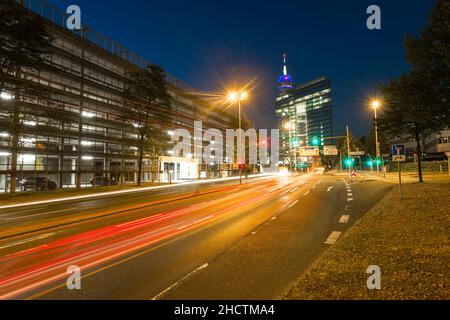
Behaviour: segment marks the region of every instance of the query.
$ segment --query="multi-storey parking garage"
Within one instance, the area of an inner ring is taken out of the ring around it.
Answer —
[[[36,181],[36,177],[45,178],[56,183],[58,188],[135,183],[138,175],[139,112],[131,111],[124,96],[128,75],[132,72],[148,66],[149,62],[110,39],[85,26],[76,32],[65,29],[67,15],[57,7],[40,0],[15,1],[25,7],[28,14],[42,16],[49,32],[53,38],[50,59],[52,71],[10,73],[6,76],[16,80],[4,83],[0,98],[0,190],[7,193],[12,179],[20,180],[26,178]],[[165,120],[151,124],[163,132],[177,128],[183,128],[193,131],[194,120],[202,120],[204,129],[211,127],[223,130],[235,126],[235,114],[231,111],[225,111],[212,107],[181,82],[168,75],[169,91],[172,99],[170,105],[155,106],[153,112]],[[185,175],[179,173],[183,165],[166,158],[163,166],[157,158],[146,155],[143,162],[142,181],[147,182],[168,179],[163,170],[174,171],[174,177],[180,179],[194,178],[193,174]],[[17,81],[34,84],[45,97],[22,93],[19,98],[14,94]],[[219,175],[217,166],[206,164],[196,170],[196,179],[203,170],[209,176]],[[19,118],[17,122],[11,122],[6,115],[13,102]]]

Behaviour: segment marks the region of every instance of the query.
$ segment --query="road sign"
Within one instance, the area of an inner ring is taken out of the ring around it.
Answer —
[[[300,147],[300,156],[304,157],[313,156],[320,156],[319,147],[315,146],[312,147]]]
[[[327,156],[334,156],[338,155],[338,151],[336,146],[324,146],[323,149],[324,147],[323,151],[324,149],[324,155]]]
[[[349,152],[349,155],[352,156],[364,156],[365,154],[365,152],[363,151],[353,151]]]
[[[406,161],[405,148],[403,144],[397,144],[393,145],[391,150],[392,156],[392,161],[395,162],[404,162]]]

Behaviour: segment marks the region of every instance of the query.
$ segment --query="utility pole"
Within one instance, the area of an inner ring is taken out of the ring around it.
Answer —
[[[376,158],[377,174],[381,173],[380,172],[379,161],[381,154],[380,150],[380,146],[378,138],[378,127],[377,112],[377,108],[374,108],[375,112],[375,131],[376,149]]]
[[[347,156],[349,160],[350,158],[350,141],[349,126],[346,126],[346,130],[347,136],[346,135],[347,143],[347,150],[348,148]],[[349,168],[349,173],[351,173],[351,163],[350,161]]]

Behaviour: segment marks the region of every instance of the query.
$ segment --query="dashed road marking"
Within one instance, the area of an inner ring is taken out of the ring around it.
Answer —
[[[271,221],[276,220],[278,218],[275,216],[271,218]]]
[[[348,197],[347,202],[352,202],[353,200],[353,198],[349,198]]]
[[[328,187],[327,192],[329,192],[335,187],[332,186],[330,187]]]
[[[292,193],[298,190],[299,188],[298,187],[293,189],[290,191]]]
[[[206,263],[201,266],[184,277],[166,289],[151,299],[152,300],[156,300],[160,297],[162,296],[175,287],[179,284],[187,279],[196,273],[208,267],[208,263]]]
[[[348,223],[350,216],[351,215],[342,215],[342,216],[339,221],[340,224],[344,224]]]
[[[341,236],[342,232],[338,231],[333,231],[330,235],[325,242],[325,244],[327,244],[334,245],[337,241],[340,236]]]
[[[307,196],[310,192],[311,191],[308,191],[303,195]]]
[[[289,208],[293,207],[295,205],[300,201],[298,200],[294,201],[291,205],[290,203]]]

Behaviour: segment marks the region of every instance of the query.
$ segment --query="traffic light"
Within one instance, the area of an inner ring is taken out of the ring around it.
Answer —
[[[381,165],[382,163],[381,159],[376,159],[376,163],[377,165]]]
[[[313,137],[313,139],[311,141],[311,145],[315,146],[319,146],[320,142],[320,141],[317,137]]]
[[[372,167],[373,165],[373,161],[370,159],[369,161],[368,159],[367,166]]]
[[[351,166],[354,161],[352,158],[346,158],[345,160],[345,164],[349,167]]]
[[[291,141],[292,147],[297,148],[299,146],[299,142],[297,138],[293,138]]]

